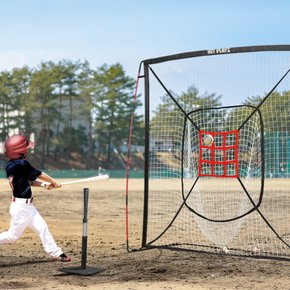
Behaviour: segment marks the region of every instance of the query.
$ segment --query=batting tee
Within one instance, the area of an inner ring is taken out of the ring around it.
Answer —
[[[258,257],[290,259],[290,88],[290,45],[256,46],[196,51],[145,60],[141,63],[139,79],[143,80],[145,125],[144,140],[145,155],[144,174],[144,194],[142,208],[143,215],[138,225],[130,223],[130,211],[127,207],[127,248],[144,249],[159,247]],[[138,234],[142,235],[141,244],[129,244],[129,237]],[[203,142],[205,135],[213,136],[213,141],[210,145]],[[127,191],[127,206],[130,198]]]

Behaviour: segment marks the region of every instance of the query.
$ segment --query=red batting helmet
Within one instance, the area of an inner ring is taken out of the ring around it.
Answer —
[[[7,139],[4,146],[5,148],[5,152],[6,156],[10,159],[17,159],[21,157],[26,157],[28,148],[34,148],[34,143],[29,141],[27,138],[27,137],[20,135],[13,135]]]

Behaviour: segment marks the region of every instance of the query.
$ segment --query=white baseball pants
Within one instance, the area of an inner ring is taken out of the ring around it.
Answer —
[[[35,231],[39,236],[41,240],[45,252],[54,258],[56,258],[64,252],[56,245],[56,244],[48,228],[47,224],[32,203],[26,203],[26,199],[15,199],[15,202],[11,202],[10,211],[11,218],[10,227],[7,231],[0,233],[0,244],[12,243],[19,239],[22,234],[27,227]]]

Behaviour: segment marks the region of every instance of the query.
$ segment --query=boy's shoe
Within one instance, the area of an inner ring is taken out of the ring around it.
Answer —
[[[67,256],[63,253],[64,254],[62,254],[58,257],[54,259],[61,262],[70,262],[71,260],[71,258]]]

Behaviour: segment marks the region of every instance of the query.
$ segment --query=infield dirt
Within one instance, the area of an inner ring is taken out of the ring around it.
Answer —
[[[45,253],[36,234],[27,229],[21,238],[14,244],[1,245],[0,260],[0,289],[117,289],[137,289],[194,289],[198,290],[211,289],[290,289],[290,262],[213,255],[200,253],[163,250],[153,250],[130,253],[126,252],[125,239],[125,179],[111,179],[104,181],[87,184],[90,190],[89,204],[87,265],[106,268],[104,272],[91,276],[66,275],[58,270],[62,267],[80,266],[81,255],[83,205],[83,184],[69,185],[57,190],[47,191],[38,188],[34,188],[34,203],[48,224],[49,228],[58,244],[74,260],[70,263],[63,264],[51,260]],[[0,230],[4,232],[9,226],[10,218],[9,214],[10,198],[11,194],[7,181],[3,179],[0,181],[1,193],[1,211]],[[143,193],[143,183],[141,179],[130,180],[130,207],[134,209],[134,204]],[[133,237],[138,240],[142,237]]]

